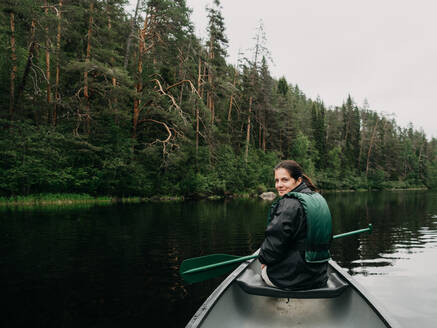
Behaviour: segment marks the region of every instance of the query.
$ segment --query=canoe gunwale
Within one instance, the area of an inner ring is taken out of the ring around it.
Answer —
[[[400,327],[399,323],[395,320],[385,307],[381,303],[368,293],[366,289],[359,283],[333,260],[329,260],[329,265],[344,279],[349,282],[350,286],[359,294],[385,324],[387,327],[396,328]]]
[[[217,287],[200,307],[186,326],[186,328],[192,328],[197,327],[201,324],[215,304],[218,301],[222,294],[224,294],[228,288],[241,273],[243,271],[256,259],[252,259],[244,262],[238,267]],[[258,251],[254,253],[254,255],[258,253]]]

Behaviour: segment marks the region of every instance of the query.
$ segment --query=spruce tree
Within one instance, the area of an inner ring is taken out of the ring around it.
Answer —
[[[360,129],[361,125],[360,120],[360,115],[359,111],[357,107],[354,103],[350,95],[349,95],[346,101],[341,108],[343,117],[343,131],[342,135],[343,141],[343,148],[344,156],[343,161],[344,167],[349,169],[355,172],[358,166],[358,161],[360,149]]]
[[[214,123],[216,114],[216,104],[219,96],[223,94],[220,89],[223,87],[219,84],[225,76],[226,68],[226,63],[225,59],[227,54],[226,50],[228,42],[225,32],[224,18],[221,13],[221,6],[219,0],[214,0],[214,6],[207,8],[209,22],[207,27],[208,33],[208,38],[206,46],[208,50],[207,68],[206,73],[208,82],[206,85],[206,104],[210,111],[211,117],[211,122]]]
[[[313,135],[315,143],[315,147],[318,152],[318,156],[316,162],[316,166],[318,169],[322,169],[326,168],[327,160],[326,138],[325,115],[325,108],[323,102],[319,100],[313,103],[311,107],[312,117],[312,122],[311,120],[313,131]]]

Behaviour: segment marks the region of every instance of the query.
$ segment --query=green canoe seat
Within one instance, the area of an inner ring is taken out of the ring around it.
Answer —
[[[237,284],[248,294],[280,298],[308,299],[321,298],[332,298],[340,296],[345,289],[350,285],[341,279],[335,272],[329,272],[329,278],[325,287],[308,290],[286,290],[268,286],[261,277],[259,273],[249,267],[236,279]]]

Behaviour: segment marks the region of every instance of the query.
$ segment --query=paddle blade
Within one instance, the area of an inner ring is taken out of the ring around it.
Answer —
[[[224,262],[231,260],[239,259],[241,257],[232,255],[224,254],[214,254],[210,255],[184,260],[181,265],[179,271],[181,276],[184,281],[191,284],[199,282],[215,277],[222,275],[229,272],[233,270],[239,266],[240,262],[236,263],[232,263],[213,268],[206,268],[205,270],[197,272],[186,272],[192,269],[200,268],[219,263]]]

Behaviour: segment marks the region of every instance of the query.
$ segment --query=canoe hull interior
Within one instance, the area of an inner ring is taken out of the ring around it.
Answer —
[[[225,280],[202,306],[186,327],[221,327],[249,327],[253,328],[262,327],[371,327],[391,327],[369,301],[355,286],[345,289],[340,296],[334,298],[292,299],[253,295],[248,294],[236,283],[235,279],[245,268],[243,264]],[[260,263],[255,259],[249,266],[256,266]],[[330,271],[340,273],[330,265]]]
[[[214,308],[199,327],[314,327],[387,327],[363,299],[350,288],[346,290],[338,298],[320,299],[286,299],[252,295],[246,294],[237,284],[232,284],[224,295],[219,299]]]

